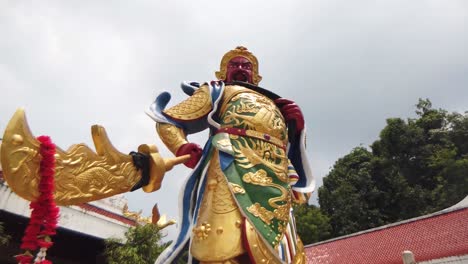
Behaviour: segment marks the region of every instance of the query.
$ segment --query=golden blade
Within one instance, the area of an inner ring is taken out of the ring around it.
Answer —
[[[33,137],[25,119],[24,109],[18,109],[8,124],[3,136],[1,150],[1,163],[3,171],[3,176],[11,189],[22,198],[30,201],[34,200],[39,196],[38,185],[39,179],[38,174],[40,158],[39,153],[40,142]],[[24,165],[33,163],[38,165],[33,167]]]
[[[132,157],[119,152],[112,145],[103,127],[94,124],[92,128],[92,134],[97,154],[84,144],[72,145],[66,152],[57,147],[55,156],[56,160],[55,185],[54,197],[57,205],[70,205],[79,204],[101,199],[129,191],[142,177],[133,164]],[[11,119],[5,131],[1,148],[1,162],[5,180],[15,193],[26,200],[35,201],[39,195],[38,184],[40,179],[39,168],[41,158],[39,152],[40,144],[32,134],[28,126],[23,108],[19,109]],[[157,152],[157,148],[153,147],[151,153],[152,160],[150,181],[154,185],[144,191],[153,191],[159,189],[164,173],[170,169],[170,165],[185,162],[185,160],[162,159]],[[154,179],[155,173],[158,179]]]

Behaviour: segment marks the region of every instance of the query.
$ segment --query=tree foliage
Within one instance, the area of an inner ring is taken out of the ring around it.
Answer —
[[[379,193],[372,180],[372,154],[364,148],[358,147],[353,150],[350,154],[338,160],[330,173],[323,181],[323,185],[319,190],[319,198],[321,209],[326,215],[330,217],[330,224],[332,228],[332,235],[337,236],[352,233],[360,230],[362,226],[371,227],[377,226],[383,224],[378,208],[375,203]]]
[[[11,237],[5,233],[5,232],[4,228],[3,223],[0,222],[0,245],[4,245],[8,244],[9,241]]]
[[[105,254],[109,264],[125,263],[140,264],[153,264],[159,255],[167,246],[167,244],[161,244],[162,235],[159,229],[154,225],[148,224],[146,225],[139,225],[130,228],[125,234],[126,241],[121,239],[111,238],[106,240],[106,245]]]
[[[329,223],[329,218],[321,212],[317,206],[313,205],[302,204],[294,207],[294,215],[295,215],[297,231],[300,237],[304,244],[309,244],[324,240],[330,237],[331,227]]]
[[[323,212],[329,217],[333,236],[339,236],[437,211],[452,205],[464,198],[468,192],[468,114],[450,113],[441,109],[433,109],[430,101],[420,99],[416,109],[417,118],[405,120],[398,118],[388,119],[386,125],[380,133],[380,137],[370,146],[371,152],[363,147],[355,148],[347,155],[337,161],[328,176],[324,178],[324,184],[319,190],[319,201]]]

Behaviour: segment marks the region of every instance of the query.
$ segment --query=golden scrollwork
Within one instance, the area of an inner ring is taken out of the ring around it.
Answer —
[[[186,143],[187,143],[186,136],[183,130],[183,129],[171,124],[161,123],[156,123],[156,129],[159,136],[163,142],[170,151],[175,154],[179,148],[181,146]]]
[[[233,183],[229,183],[229,187],[230,186],[233,193],[236,194],[244,194],[246,193],[245,189],[241,186],[237,184]]]
[[[55,185],[54,198],[57,205],[71,205],[84,203],[109,197],[121,193],[128,192],[141,178],[140,173],[133,164],[132,157],[121,153],[113,147],[103,127],[95,125],[91,127],[93,139],[96,149],[96,153],[84,144],[73,145],[66,151],[56,147]],[[40,177],[38,172],[41,158],[38,152],[40,145],[39,141],[33,136],[26,121],[24,110],[19,108],[11,119],[5,131],[1,151],[1,162],[6,182],[15,193],[26,200],[33,201],[40,195],[38,185]],[[174,165],[185,161],[188,158],[165,159],[161,158],[155,146],[151,150],[152,163],[150,168],[151,172],[150,182],[151,186],[145,186],[147,191],[153,191],[158,189],[164,173]]]
[[[271,198],[267,201],[271,207],[275,208],[273,212],[267,210],[266,208],[262,207],[257,203],[249,207],[247,210],[263,221],[268,224],[270,224],[271,219],[276,218],[281,221],[285,222],[289,221],[288,220],[290,205],[290,198],[288,194],[288,190],[281,186],[272,182],[273,181],[272,177],[268,177],[266,170],[260,169],[254,173],[250,172],[243,175],[242,180],[247,183],[263,186],[273,187],[278,189],[281,191],[281,195],[278,197]]]
[[[259,203],[255,203],[248,207],[247,206],[247,210],[251,213],[256,217],[260,218],[262,221],[269,225],[271,224],[271,219],[272,221],[275,216],[274,213],[261,206]]]
[[[234,155],[242,168],[248,169],[261,164],[265,165],[275,173],[282,182],[290,182],[285,172],[287,171],[288,161],[285,151],[277,146],[265,141],[252,139],[253,138],[240,137],[236,135],[230,135],[231,140],[238,140],[240,144],[237,146],[233,145]],[[274,162],[279,159],[279,163]]]
[[[272,178],[267,176],[267,172],[265,170],[261,169],[253,173],[254,172],[249,172],[243,175],[242,180],[247,183],[256,184],[254,185],[270,186],[273,180],[272,179]]]
[[[290,198],[288,190],[282,186],[278,184],[276,184],[272,182],[272,178],[267,176],[267,172],[265,170],[261,169],[255,172],[256,173],[249,172],[243,175],[242,180],[247,183],[263,186],[276,188],[281,191],[281,196],[272,198],[269,199],[269,205],[273,207],[274,208],[279,208],[280,204],[284,202],[289,202]]]
[[[286,204],[278,206],[273,212],[276,219],[285,222],[289,221],[289,212],[290,208],[291,208],[289,203],[286,203]]]
[[[286,126],[284,119],[280,111],[273,101],[251,90],[246,91],[241,93],[237,93],[228,100],[224,100],[221,110],[224,114],[223,117],[223,123],[233,127],[254,130],[263,133],[267,133],[281,141],[280,145],[284,145],[287,141]],[[245,88],[238,86],[227,86],[226,91],[233,93],[237,90],[243,91]]]
[[[210,92],[208,86],[204,85],[194,92],[194,94],[185,100],[178,104],[168,109],[164,110],[165,114],[173,118],[181,120],[192,120],[200,118],[209,113],[212,108]]]

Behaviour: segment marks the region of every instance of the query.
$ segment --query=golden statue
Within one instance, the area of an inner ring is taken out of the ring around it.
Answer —
[[[306,263],[302,242],[297,235],[292,210],[292,203],[305,203],[315,187],[305,152],[305,123],[300,108],[292,101],[281,97],[270,91],[257,86],[261,79],[257,58],[244,47],[238,47],[225,54],[216,73],[218,80],[206,83],[183,83],[182,88],[189,98],[166,109],[171,94],[164,92],[158,96],[147,112],[156,122],[156,130],[165,145],[175,154],[176,158],[163,159],[155,146],[141,145],[136,153],[126,155],[119,152],[112,146],[103,127],[92,126],[92,133],[97,154],[83,144],[73,145],[67,152],[57,148],[56,161],[57,165],[55,179],[56,184],[55,197],[57,204],[64,205],[84,203],[141,188],[147,192],[158,190],[161,186],[164,174],[176,164],[182,163],[193,169],[182,188],[180,203],[181,211],[178,237],[160,256],[155,263],[172,263],[181,258],[195,259],[202,263]],[[33,200],[37,197],[38,171],[38,143],[29,130],[22,110],[18,110],[6,129],[0,155],[6,181],[15,193],[28,200]],[[186,135],[198,132],[210,128],[210,135],[203,149],[199,145],[187,141]],[[126,213],[138,219],[142,214],[129,212],[127,207]],[[159,220],[159,211],[152,216]],[[172,222],[163,220],[162,226]]]
[[[293,202],[300,203],[306,202],[315,186],[305,153],[305,132],[304,119],[299,107],[292,101],[283,98],[270,91],[257,86],[261,79],[257,58],[243,46],[225,53],[216,76],[219,80],[203,84],[193,83],[183,83],[182,88],[189,98],[166,109],[171,94],[161,93],[147,112],[156,122],[157,132],[164,143],[177,157],[190,154],[192,158],[183,164],[193,169],[182,190],[180,226],[179,235],[173,244],[161,254],[156,263],[172,263],[185,256],[185,251],[189,249],[189,258],[197,260],[201,263],[306,263],[302,242],[296,234],[291,206]],[[188,142],[186,135],[210,128],[210,136],[203,149],[195,143]]]

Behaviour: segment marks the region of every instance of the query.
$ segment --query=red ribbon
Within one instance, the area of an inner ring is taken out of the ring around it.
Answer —
[[[41,160],[39,173],[41,177],[39,185],[39,191],[40,195],[36,201],[30,203],[30,207],[32,210],[30,220],[22,239],[21,249],[34,251],[39,248],[50,248],[54,244],[50,241],[49,236],[56,234],[56,230],[59,212],[59,208],[56,206],[53,195],[54,190],[55,158],[56,149],[49,136],[41,136],[37,138],[41,144],[40,149]],[[32,260],[32,256],[27,253],[21,255],[15,256],[19,264],[30,264]],[[35,263],[52,263],[52,262],[45,260]]]

